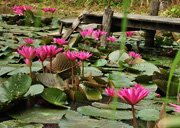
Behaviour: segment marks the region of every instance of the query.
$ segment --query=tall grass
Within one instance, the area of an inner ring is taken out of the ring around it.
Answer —
[[[168,81],[166,93],[166,105],[168,103],[169,93],[170,88],[171,84],[172,76],[173,78],[173,73],[174,73],[177,66],[180,61],[180,48],[179,51],[178,51],[172,64],[172,65],[169,76]],[[178,90],[177,96],[179,93],[180,85],[180,81],[178,87],[177,92]]]

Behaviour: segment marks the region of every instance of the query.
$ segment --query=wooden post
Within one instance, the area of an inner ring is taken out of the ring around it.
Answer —
[[[105,46],[106,48],[107,44],[107,38],[110,34],[112,20],[113,12],[111,8],[110,7],[110,1],[112,0],[109,0],[108,3],[108,7],[105,9],[103,17],[102,26],[102,30],[107,32],[107,34],[102,36],[101,39],[101,46]]]
[[[145,46],[148,47],[154,47],[154,38],[156,31],[152,30],[146,30],[145,39]],[[154,0],[151,2],[150,11],[150,15],[153,16],[157,16],[158,15],[160,2],[159,0]]]

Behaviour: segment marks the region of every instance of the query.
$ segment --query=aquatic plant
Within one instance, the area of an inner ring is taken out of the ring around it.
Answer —
[[[121,100],[126,103],[130,105],[131,105],[132,109],[133,121],[134,128],[138,128],[138,127],[135,115],[135,110],[134,105],[135,105],[147,96],[150,92],[150,91],[146,89],[142,86],[139,84],[135,84],[134,87],[128,88],[124,88],[120,90],[118,90],[118,95]]]
[[[82,77],[84,77],[84,61],[91,57],[93,55],[89,52],[81,51],[77,53],[76,56],[77,58],[81,60],[82,66]]]
[[[24,57],[25,58],[25,62],[27,66],[28,64],[30,71],[30,75],[32,78],[32,68],[31,70],[32,65],[32,61],[36,56],[37,55],[36,50],[35,48],[26,46],[22,46],[24,47],[20,47],[18,50],[18,53]]]

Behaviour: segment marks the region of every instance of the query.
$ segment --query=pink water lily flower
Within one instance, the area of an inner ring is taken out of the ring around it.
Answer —
[[[63,38],[53,38],[53,41],[59,45],[63,45],[67,44],[67,41]]]
[[[81,31],[80,32],[81,36],[84,37],[91,37],[94,30],[92,29],[94,28],[88,28],[88,29]]]
[[[132,37],[134,34],[135,33],[131,31],[127,31],[126,34],[127,37]]]
[[[72,61],[76,60],[77,56],[78,53],[75,51],[71,51],[69,50],[63,53],[66,57]]]
[[[53,13],[58,9],[55,8],[49,8],[49,12]]]
[[[59,52],[60,52],[64,49],[62,48],[58,48],[54,45],[46,45],[41,47],[46,51],[48,59],[49,58],[55,57]]]
[[[115,92],[114,88],[107,87],[105,90],[106,94],[111,97],[114,97],[115,93]]]
[[[24,46],[18,49],[18,53],[20,54],[26,59],[30,61],[32,61],[36,56],[36,49],[32,47]]]
[[[125,88],[118,91],[118,95],[121,100],[122,98],[122,101],[130,105],[134,105],[136,104],[147,96],[147,95],[151,92],[143,87],[144,86],[139,85],[134,87],[129,88]]]
[[[170,103],[169,105],[174,108],[176,109],[173,111],[180,113],[180,106],[175,104]]]
[[[31,38],[24,38],[23,40],[28,44],[32,44],[33,43],[33,39]]]
[[[45,12],[49,12],[53,13],[58,9],[54,8],[43,8],[41,9]]]
[[[82,61],[84,61],[91,57],[93,55],[91,53],[83,51],[81,51],[77,53],[76,56],[78,58]]]
[[[112,42],[110,43],[116,42],[117,39],[113,36],[109,36],[108,38],[107,36],[107,41]]]
[[[137,58],[141,58],[143,57],[139,54],[133,51],[130,51],[129,54],[129,56],[135,59]]]
[[[45,61],[47,57],[47,53],[43,47],[40,47],[36,49],[37,56],[40,62],[44,62]]]
[[[32,7],[30,6],[23,5],[21,6],[16,6],[12,7],[13,12],[18,15],[23,15],[24,11],[28,10],[32,10]]]
[[[94,31],[93,32],[93,36],[95,40],[99,40],[102,35],[106,35],[108,33],[104,31],[102,31],[99,29]]]

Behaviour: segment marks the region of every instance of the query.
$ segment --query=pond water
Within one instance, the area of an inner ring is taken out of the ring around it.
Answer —
[[[37,57],[34,60],[32,64],[33,77],[32,79],[26,74],[29,74],[29,67],[25,65],[22,57],[17,53],[17,49],[21,46],[25,44],[24,38],[32,38],[34,43],[29,45],[36,48],[45,45],[56,45],[52,43],[54,37],[60,37],[59,33],[59,28],[58,19],[40,19],[44,22],[38,22],[31,17],[32,22],[28,22],[28,26],[21,26],[27,23],[25,18],[23,16],[5,15],[0,15],[0,73],[0,79],[1,83],[0,90],[0,107],[1,113],[0,122],[0,127],[14,126],[15,127],[54,128],[58,127],[63,128],[77,128],[81,127],[92,128],[106,128],[110,127],[117,128],[133,128],[131,106],[122,102],[118,99],[110,100],[104,90],[108,85],[118,90],[123,87],[131,87],[136,83],[140,83],[147,89],[151,91],[149,95],[135,106],[136,112],[136,117],[138,120],[138,128],[152,128],[154,124],[159,118],[159,114],[162,109],[163,97],[157,97],[155,92],[159,86],[162,93],[165,94],[169,71],[173,62],[173,58],[179,47],[178,43],[174,42],[171,46],[165,46],[171,48],[168,55],[172,57],[166,57],[167,49],[165,48],[160,52],[154,48],[152,53],[149,49],[143,49],[143,38],[138,33],[136,36],[128,37],[126,41],[126,46],[131,46],[126,50],[133,51],[142,50],[142,59],[135,60],[132,65],[129,65],[129,56],[127,52],[120,53],[119,51],[120,41],[108,45],[109,48],[95,47],[98,43],[91,39],[83,39],[78,32],[73,33],[68,41],[71,44],[63,47],[65,49],[90,51],[93,55],[88,61],[84,63],[84,77],[81,77],[80,72],[80,67],[74,65],[74,72],[76,76],[74,81],[75,87],[71,85],[72,83],[70,78],[72,65],[71,61],[66,58],[62,54],[58,54],[55,58],[52,65],[53,73],[50,73],[49,62],[49,58],[45,62],[46,67],[45,73],[43,73],[42,66]],[[172,86],[170,95],[176,97],[180,74],[180,63],[176,68],[173,78]],[[164,111],[171,115],[174,115],[173,108],[168,106]],[[168,101],[171,103],[178,103],[175,97]],[[39,27],[33,27],[36,23],[38,23]],[[140,47],[136,46],[138,41],[140,42]],[[140,37],[140,41],[136,39]],[[90,46],[88,42],[92,43]]]

